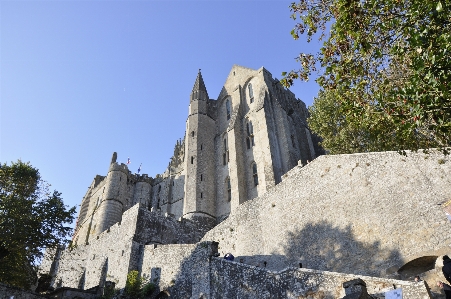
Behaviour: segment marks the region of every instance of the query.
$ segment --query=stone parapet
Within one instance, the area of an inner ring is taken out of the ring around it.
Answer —
[[[257,267],[244,264],[237,262],[225,260],[224,258],[212,258],[210,266],[211,280],[211,293],[209,298],[213,298],[217,299],[224,298],[246,298],[250,299],[273,298],[311,298],[334,299],[341,298],[346,295],[343,285],[344,282],[357,279],[363,280],[366,285],[366,289],[373,298],[379,298],[387,292],[395,288],[402,289],[403,298],[416,299],[426,299],[430,298],[427,288],[424,282],[411,282],[373,277],[297,268],[287,268],[280,271],[269,271],[261,267]]]

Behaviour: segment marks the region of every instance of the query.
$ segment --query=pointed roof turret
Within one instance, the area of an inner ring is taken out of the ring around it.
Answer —
[[[191,95],[192,100],[196,99],[207,100],[209,99],[207,90],[206,89],[204,81],[201,74],[201,69],[199,69],[198,73],[192,92],[192,97]]]

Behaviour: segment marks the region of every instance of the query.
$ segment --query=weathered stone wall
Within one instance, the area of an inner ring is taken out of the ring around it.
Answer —
[[[270,256],[279,256],[267,265],[272,269],[279,269],[302,262],[305,268],[379,276],[393,273],[406,263],[418,257],[447,252],[451,243],[451,226],[439,204],[451,199],[451,159],[436,152],[425,155],[421,153],[410,153],[405,157],[395,152],[326,156],[321,156],[303,168],[298,166],[285,175],[283,181],[261,197],[239,206],[227,219],[205,235],[204,240],[220,241],[220,253],[232,252],[235,256],[261,263]]]
[[[23,289],[13,287],[0,283],[0,299],[43,299],[47,298],[47,297],[31,292],[23,290]]]
[[[172,298],[209,298],[210,290],[210,276],[209,269],[211,256],[217,251],[217,244],[209,242],[203,242],[198,244],[186,245],[154,245],[145,246],[143,259],[142,274],[146,280],[158,285],[160,291],[166,290]]]
[[[280,272],[272,271],[259,267],[252,266],[226,260],[222,258],[212,258],[210,266],[211,276],[211,293],[209,298],[249,298],[261,299],[270,298],[310,298],[333,299],[345,297],[345,292],[343,288],[343,283],[347,281],[359,278],[365,282],[368,294],[381,296],[395,287],[402,288],[403,298],[416,299],[425,299],[430,298],[424,282],[419,283],[396,280],[346,274],[331,272],[306,269],[287,268]]]
[[[81,244],[64,250],[59,258],[54,262],[50,259],[44,263],[41,273],[49,273],[53,263],[57,275],[53,281],[53,287],[59,286],[86,289],[94,287],[106,280],[114,281],[117,287],[124,287],[128,271],[140,269],[143,260],[144,248],[145,244],[182,244],[198,242],[202,237],[213,226],[202,222],[197,222],[184,219],[178,221],[172,216],[164,216],[159,213],[150,211],[137,204],[124,213],[121,222],[115,224],[108,229],[89,241],[89,245]]]

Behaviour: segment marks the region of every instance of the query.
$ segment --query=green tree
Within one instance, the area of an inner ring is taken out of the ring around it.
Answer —
[[[72,230],[69,225],[74,220],[75,206],[69,209],[64,204],[58,191],[49,192],[49,184],[42,180],[38,170],[28,163],[24,163],[20,161],[9,164],[0,164],[0,274],[0,281],[15,286],[27,288],[36,280],[36,265],[42,257],[44,248],[66,243],[66,239],[70,234]]]
[[[317,81],[322,89],[311,110],[312,116],[310,123],[314,131],[324,138],[323,146],[331,152],[341,152],[342,148],[335,146],[340,139],[344,142],[360,144],[343,151],[348,152],[374,150],[400,150],[439,147],[444,149],[451,145],[451,100],[449,83],[451,72],[451,0],[434,1],[426,0],[405,1],[401,0],[302,0],[291,5],[292,18],[299,21],[291,33],[295,39],[304,34],[309,42],[316,37],[323,43],[319,53],[301,53],[296,60],[302,65],[300,69],[285,73],[282,82],[286,87],[292,85],[295,79],[308,80],[314,72],[318,72]],[[317,125],[321,121],[336,119],[338,111],[341,113],[339,122],[330,122],[336,127],[332,129]],[[370,137],[362,140],[354,140],[357,127],[360,135],[364,133]],[[339,111],[326,107],[332,100]],[[373,143],[382,141],[388,144],[378,147]],[[367,146],[361,142],[370,142]]]

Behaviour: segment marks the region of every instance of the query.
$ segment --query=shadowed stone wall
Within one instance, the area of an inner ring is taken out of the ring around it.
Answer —
[[[263,195],[238,207],[227,219],[205,235],[204,240],[220,241],[219,253],[224,254],[231,251],[238,259],[242,257],[255,264],[275,255],[281,257],[268,263],[268,267],[279,269],[302,262],[307,268],[377,276],[394,273],[404,264],[420,256],[437,255],[448,251],[451,241],[451,226],[440,205],[451,198],[451,159],[433,151],[430,155],[411,153],[406,157],[394,152],[322,156],[304,167],[295,167],[283,177],[283,181]]]

